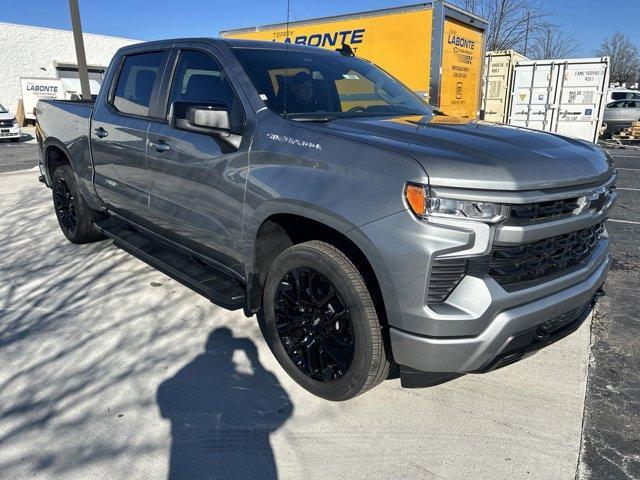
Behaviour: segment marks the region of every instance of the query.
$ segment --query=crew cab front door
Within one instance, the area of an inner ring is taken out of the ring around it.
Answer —
[[[240,246],[242,227],[244,194],[250,138],[248,134],[243,134],[234,145],[221,136],[209,133],[199,133],[172,128],[168,122],[150,124],[147,145],[150,197],[150,215],[160,234],[212,259],[238,273],[242,273]],[[225,105],[235,123],[244,123],[244,110],[216,52],[204,45],[200,48],[177,50],[173,77],[167,80],[167,117],[173,102],[211,103]]]
[[[110,210],[129,218],[144,218],[148,207],[149,191],[146,158],[147,131],[152,120],[158,91],[169,50],[160,49],[156,51],[133,52],[122,56],[115,70],[105,82],[105,86],[112,85],[110,91],[101,95],[96,103],[91,126],[91,150],[95,172],[95,185],[97,194],[108,206]]]

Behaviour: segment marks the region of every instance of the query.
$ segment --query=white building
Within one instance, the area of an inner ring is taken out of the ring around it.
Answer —
[[[19,100],[22,96],[20,78],[25,77],[56,78],[78,78],[76,56],[72,31],[5,23],[0,22],[0,103],[12,112],[16,112]],[[103,74],[113,55],[120,47],[138,42],[138,40],[84,33],[84,39],[86,55],[90,78],[101,83]]]

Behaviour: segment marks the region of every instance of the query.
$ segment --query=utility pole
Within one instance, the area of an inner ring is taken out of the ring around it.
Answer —
[[[69,6],[71,18],[74,40],[79,74],[82,96],[83,100],[91,100],[91,95],[86,58],[82,32],[82,29],[78,4],[78,0],[69,0]]]

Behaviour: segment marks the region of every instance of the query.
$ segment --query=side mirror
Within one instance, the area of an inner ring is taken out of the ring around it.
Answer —
[[[198,106],[193,106],[188,108],[187,112],[189,124],[197,127],[211,129],[217,131],[222,131],[227,132],[231,129],[229,112],[225,109],[221,109],[211,106],[206,107]]]
[[[201,133],[215,134],[225,137],[232,133],[231,119],[229,112],[224,104],[216,103],[196,103],[190,102],[176,101],[171,104],[169,119],[170,126],[177,129]]]

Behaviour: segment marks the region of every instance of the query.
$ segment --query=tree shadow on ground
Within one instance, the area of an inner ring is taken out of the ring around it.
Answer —
[[[172,440],[169,471],[169,480],[200,479],[277,478],[277,470],[269,439],[270,434],[282,426],[292,414],[293,408],[288,396],[274,375],[263,367],[259,360],[255,344],[248,338],[235,337],[229,328],[219,327],[211,333],[202,352],[172,377],[161,384],[158,390],[157,399],[161,415],[171,421]],[[250,364],[237,365],[237,353],[244,353]]]
[[[229,320],[229,313],[214,307],[195,294],[114,247],[110,240],[86,245],[70,245],[59,230],[48,191],[38,185],[34,174],[34,183],[10,185],[14,177],[0,184],[0,237],[0,450],[1,478],[75,478],[102,477],[106,468],[109,478],[149,478],[164,471],[163,459],[168,445],[168,429],[157,423],[156,391],[163,415],[172,423],[170,478],[273,478],[277,475],[268,436],[291,416],[292,404],[272,373],[262,367],[254,344],[249,339],[234,337],[227,328],[214,328]],[[186,365],[178,374],[158,386],[172,365]],[[204,352],[189,361],[208,333],[213,330]],[[259,328],[247,320],[243,328]]]

